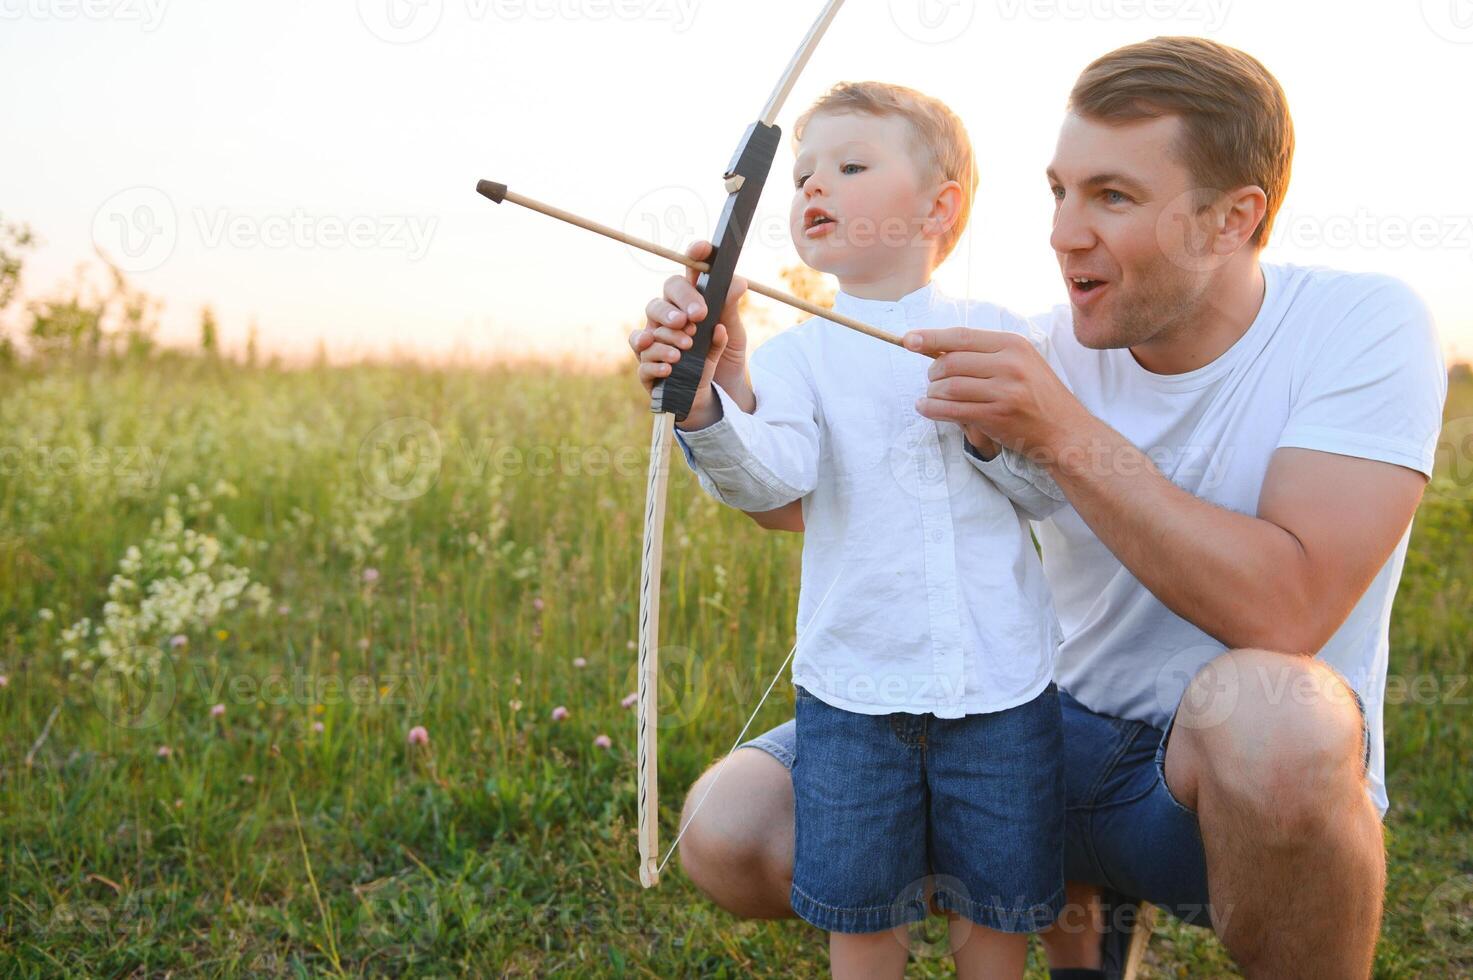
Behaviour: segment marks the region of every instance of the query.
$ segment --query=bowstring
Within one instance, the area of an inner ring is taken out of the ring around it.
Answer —
[[[682,825],[656,869],[656,875],[661,874],[702,807],[714,789],[736,749],[740,746],[745,736],[777,682],[792,659],[803,637],[818,619],[818,615],[827,601],[838,581],[838,575],[826,591],[803,630],[799,632],[792,647],[770,682],[759,701],[719,765],[711,781],[691,812],[690,816]]]

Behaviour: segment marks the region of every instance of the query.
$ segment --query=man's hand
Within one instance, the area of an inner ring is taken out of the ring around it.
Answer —
[[[1000,444],[1052,463],[1077,425],[1092,418],[1027,339],[1017,334],[959,327],[910,331],[903,337],[906,349],[938,356],[927,372],[930,380],[926,396],[917,401],[916,410],[929,419],[958,423],[973,446],[987,456]]]
[[[629,345],[639,360],[638,377],[648,392],[656,382],[668,376],[684,350],[689,348],[698,323],[707,315],[706,303],[694,285],[699,274],[692,270],[683,277],[674,275],[665,284],[663,296],[650,301],[646,308],[646,326],[630,334]],[[738,304],[748,285],[744,278],[734,277],[719,324],[715,328],[691,411],[679,427],[683,429],[700,429],[719,419],[720,408],[710,387],[713,379],[749,413],[756,405],[746,373],[747,337],[738,312]],[[687,256],[703,261],[713,252],[710,242],[696,242],[687,249]]]

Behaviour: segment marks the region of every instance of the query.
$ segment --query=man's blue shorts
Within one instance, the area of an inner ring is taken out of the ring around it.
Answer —
[[[1164,778],[1164,757],[1172,723],[1163,731],[1144,722],[1117,718],[1087,709],[1066,692],[1060,691],[1066,800],[1064,875],[1068,881],[1094,883],[1158,905],[1189,924],[1210,927],[1206,860],[1196,814],[1172,796]],[[767,752],[791,771],[796,757],[796,729],[790,720],[742,745]],[[1369,764],[1370,742],[1364,707],[1357,695],[1365,737],[1365,762]]]

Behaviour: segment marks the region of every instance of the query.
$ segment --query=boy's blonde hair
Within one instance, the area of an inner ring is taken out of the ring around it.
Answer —
[[[878,117],[899,116],[908,121],[915,136],[914,147],[922,174],[940,181],[954,180],[961,186],[963,195],[955,223],[938,241],[937,264],[950,254],[968,223],[977,184],[975,161],[969,137],[959,117],[941,101],[910,88],[882,82],[866,81],[838,83],[802,114],[794,125],[794,140],[800,144],[808,121],[822,113],[860,113]]]

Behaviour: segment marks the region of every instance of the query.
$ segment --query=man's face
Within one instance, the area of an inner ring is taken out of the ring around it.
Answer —
[[[795,189],[790,212],[790,233],[800,257],[810,267],[845,278],[863,278],[895,267],[900,250],[925,246],[919,229],[931,207],[930,187],[923,181],[913,147],[915,138],[909,123],[901,117],[821,113],[808,120],[793,169]]]
[[[1182,121],[1170,116],[1120,123],[1108,123],[1071,113],[1066,116],[1047,176],[1056,202],[1051,241],[1068,288],[1076,337],[1082,345],[1095,350],[1138,346],[1192,321],[1203,303],[1214,265],[1194,205],[1202,203],[1192,176],[1175,152]]]

